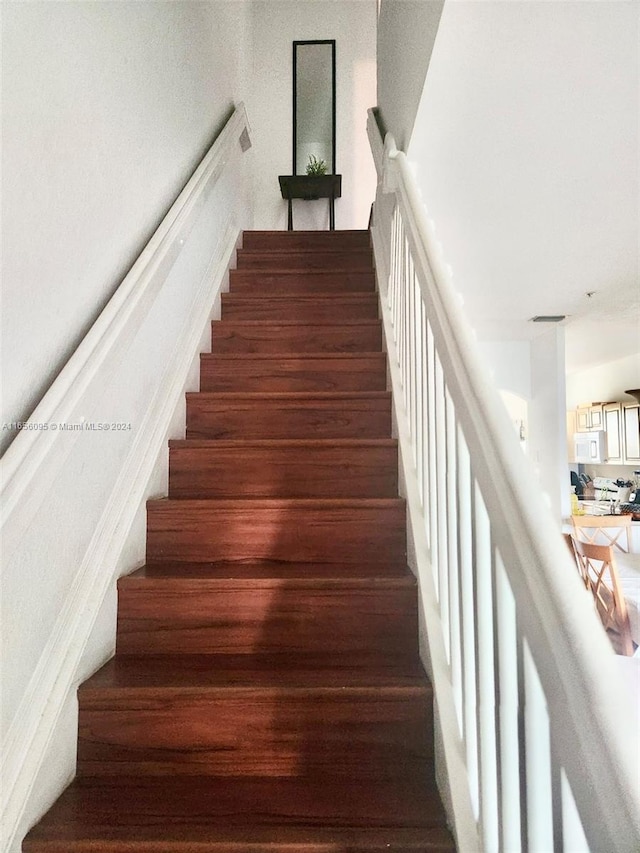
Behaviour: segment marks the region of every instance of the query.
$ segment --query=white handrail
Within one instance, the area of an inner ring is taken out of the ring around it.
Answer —
[[[411,446],[402,452],[407,483],[415,479],[417,500],[409,501],[413,529],[426,533],[425,565],[416,567],[420,580],[433,573],[421,592],[424,598],[433,587],[439,624],[426,626],[430,649],[444,644],[448,667],[427,660],[438,703],[438,690],[454,695],[457,723],[449,738],[458,738],[466,756],[469,789],[484,850],[497,850],[531,849],[534,837],[553,839],[553,849],[562,849],[562,814],[568,806],[552,797],[564,772],[592,852],[640,850],[640,817],[638,755],[632,717],[618,674],[613,671],[613,654],[559,534],[539,535],[559,528],[542,496],[526,488],[522,472],[527,464],[500,398],[481,359],[472,331],[460,312],[460,303],[406,158],[388,134],[383,147],[375,118],[370,110],[368,131],[379,180],[372,227],[388,348],[397,384],[394,395],[405,402],[398,414]],[[514,793],[507,785],[525,779]],[[545,746],[545,724],[552,746]],[[471,513],[471,530],[465,516]]]
[[[244,105],[238,105],[133,266],[28,421],[29,427],[54,426],[47,430],[26,429],[13,440],[2,462],[2,496],[3,662],[2,801],[0,805],[0,850],[16,850],[26,829],[48,808],[53,795],[73,775],[77,704],[74,700],[77,685],[112,655],[114,638],[112,617],[117,578],[144,561],[144,507],[147,499],[163,491],[167,438],[182,435],[184,392],[194,387],[198,357],[210,338],[210,319],[218,314],[221,293],[228,285],[228,270],[243,229],[252,222],[248,163],[244,153],[251,144]],[[106,431],[91,431],[97,421]]]
[[[184,188],[180,193],[135,263],[30,417],[27,422],[46,424],[64,422],[71,419],[74,409],[99,365],[105,360],[120,330],[131,321],[131,317],[151,299],[160,279],[157,272],[173,263],[180,246],[184,243],[196,218],[196,214],[205,200],[204,189],[224,167],[230,140],[239,137],[248,124],[244,103],[240,103]],[[56,432],[25,429],[19,432],[0,461],[1,475],[0,526],[4,525],[29,488],[35,472],[57,438]]]

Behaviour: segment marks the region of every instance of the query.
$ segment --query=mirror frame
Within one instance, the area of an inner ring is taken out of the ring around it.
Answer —
[[[332,170],[329,174],[337,174],[336,159],[336,40],[323,39],[325,40],[301,40],[293,41],[293,131],[292,142],[293,146],[292,155],[293,162],[292,175],[306,174],[306,172],[297,173],[297,73],[297,50],[299,45],[307,45],[326,44],[331,45],[332,96]]]

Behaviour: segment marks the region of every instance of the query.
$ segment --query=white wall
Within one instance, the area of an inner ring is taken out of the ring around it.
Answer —
[[[379,112],[385,131],[392,133],[399,149],[406,151],[410,140],[442,11],[445,0],[381,0],[378,21],[377,46],[378,62],[377,75]]]
[[[529,318],[536,314],[578,314],[587,308],[586,291],[597,291],[607,303],[606,293],[621,290],[638,303],[638,33],[640,5],[632,2],[445,2],[408,153],[459,290],[464,294],[466,314],[484,339],[522,339],[529,336]]]
[[[336,110],[337,124],[336,157],[337,172],[342,175],[342,198],[336,201],[336,228],[366,228],[375,194],[376,178],[366,134],[366,110],[376,104],[376,0],[275,0],[268,2],[255,1],[252,8],[254,56],[252,93],[247,105],[254,139],[256,203],[255,228],[286,229],[287,206],[280,196],[278,175],[292,174],[292,41],[297,40],[336,39]],[[311,202],[294,201],[294,228],[328,228],[328,204],[325,199]]]
[[[126,430],[22,432],[3,457],[2,733],[3,779],[0,849],[17,853],[23,832],[42,814],[74,774],[77,729],[76,686],[112,654],[115,635],[115,579],[145,561],[146,498],[166,493],[167,438],[184,435],[184,390],[197,388],[198,354],[210,342],[210,317],[241,228],[252,227],[248,176],[251,153],[241,152],[242,111],[219,133],[248,79],[242,52],[249,39],[248,5],[216,1],[209,3],[15,3],[4,7],[4,225],[3,314],[4,418],[24,418],[59,373],[37,410],[60,413],[52,422],[126,424]],[[120,282],[215,137],[223,148],[172,210],[172,228],[145,253],[119,289]],[[90,325],[90,336],[62,367]]]
[[[244,178],[248,155],[241,152],[239,110],[224,132],[225,148],[205,179],[197,177],[186,203],[181,196],[173,229],[150,245],[122,286],[129,294],[125,301],[116,294],[92,331],[92,348],[83,345],[48,392],[31,424],[58,424],[57,430],[21,432],[2,459],[3,506],[2,687],[3,794],[0,849],[17,853],[19,838],[74,775],[76,732],[75,688],[113,653],[115,637],[115,580],[145,562],[146,498],[166,495],[167,439],[184,437],[185,413],[184,391],[198,389],[199,353],[210,347],[212,315],[219,316],[219,293],[241,231],[250,221],[249,195]],[[78,430],[82,423],[107,425],[108,429]],[[40,414],[53,400],[54,414],[46,418]],[[80,362],[73,381],[68,381],[69,370]]]
[[[2,423],[21,420],[28,416],[108,300],[229,115],[233,102],[243,98],[247,78],[246,53],[241,47],[248,42],[247,4],[241,0],[205,2],[69,2],[7,3],[3,9],[3,198]],[[0,432],[1,447],[5,448],[15,433]]]
[[[536,314],[568,314],[572,319],[571,334],[578,328],[576,318],[599,305],[608,322],[615,322],[614,307],[638,304],[638,30],[640,6],[626,2],[471,2],[451,0],[444,4],[408,151],[423,198],[464,303],[465,316],[492,352],[497,384],[531,399],[528,450],[555,507],[565,496],[566,417],[557,394],[563,393],[565,377],[555,333],[536,336],[540,329],[528,321]],[[497,346],[531,345],[531,396],[514,387],[513,365],[496,365]],[[597,300],[588,300],[586,291],[598,291]],[[419,15],[413,12],[413,25],[420,26]],[[431,51],[431,41],[425,37],[425,51]]]
[[[531,341],[505,341],[479,342],[479,348],[516,429],[522,424],[525,440],[523,444],[542,487],[548,495],[558,518],[568,513],[566,422],[564,344],[565,328],[561,325],[552,325]]]
[[[623,392],[629,389],[640,389],[640,353],[626,358],[615,360],[587,370],[570,373],[567,377],[567,407],[572,410],[582,403],[593,402],[610,402],[625,401],[631,403],[634,399]]]
[[[479,348],[488,363],[493,380],[498,388],[526,399],[531,398],[531,345],[529,341],[480,341]]]

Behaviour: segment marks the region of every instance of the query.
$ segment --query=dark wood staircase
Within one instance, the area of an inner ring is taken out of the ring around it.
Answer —
[[[434,782],[432,692],[418,658],[417,588],[406,562],[405,506],[397,493],[397,443],[391,439],[391,411],[368,232],[246,232],[220,320],[213,323],[213,353],[202,356],[201,391],[187,395],[187,440],[170,442],[169,497],[148,503],[147,566],[120,580],[116,656],[79,689],[78,777],[23,842],[24,853],[419,853],[455,850]]]

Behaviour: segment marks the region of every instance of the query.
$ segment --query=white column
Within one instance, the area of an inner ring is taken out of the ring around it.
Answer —
[[[564,326],[554,325],[531,341],[531,400],[529,412],[529,426],[528,447],[531,460],[536,470],[541,488],[548,495],[552,509],[559,522],[561,518],[570,515],[570,486],[566,434],[566,392]]]

